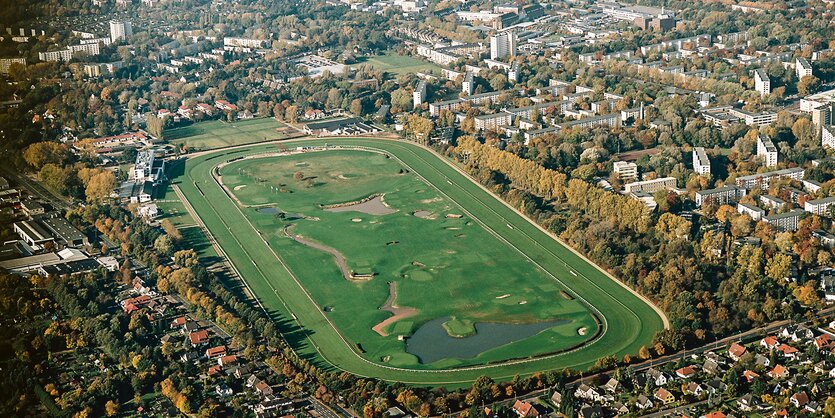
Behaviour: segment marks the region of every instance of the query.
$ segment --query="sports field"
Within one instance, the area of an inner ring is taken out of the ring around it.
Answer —
[[[440,73],[440,67],[430,62],[422,60],[418,58],[410,56],[403,56],[392,53],[383,55],[365,57],[359,58],[358,62],[372,65],[376,69],[389,72],[396,75],[419,72],[429,72]]]
[[[172,144],[183,144],[194,150],[203,150],[255,143],[270,140],[283,139],[287,138],[290,132],[287,126],[277,121],[273,118],[262,118],[238,121],[231,123],[220,120],[211,120],[165,131],[165,138]]]
[[[378,139],[335,139],[340,146],[366,147],[226,161],[280,150],[273,144],[207,154],[189,160],[179,187],[264,307],[280,321],[288,339],[299,352],[322,366],[347,370],[360,375],[420,384],[454,384],[470,381],[481,375],[502,378],[562,367],[585,368],[602,356],[635,353],[663,326],[662,318],[649,305],[580,258],[428,150],[409,143]],[[474,351],[450,349],[449,353],[427,352],[426,346],[453,344],[450,334],[466,336],[459,341],[488,336]],[[287,147],[324,145],[324,140],[287,143]],[[441,334],[423,328],[438,323]],[[410,346],[422,338],[423,349]],[[221,181],[212,175],[217,166]]]

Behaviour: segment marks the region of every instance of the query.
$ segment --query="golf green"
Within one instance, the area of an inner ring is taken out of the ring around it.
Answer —
[[[400,140],[352,139],[327,139],[343,148],[309,149],[325,145],[325,140],[292,141],[287,147],[306,147],[305,152],[283,153],[276,145],[261,145],[201,155],[188,160],[185,177],[178,185],[261,304],[281,322],[287,339],[299,353],[324,366],[395,381],[437,385],[463,383],[485,374],[498,379],[561,367],[586,368],[601,356],[633,354],[663,327],[663,319],[653,308],[501,202],[427,149]],[[429,322],[451,317],[456,319],[445,328],[469,336],[471,325],[500,326],[506,342],[497,346],[487,343],[478,354],[440,356],[425,364],[409,351],[407,338]],[[514,338],[513,324],[528,330]]]

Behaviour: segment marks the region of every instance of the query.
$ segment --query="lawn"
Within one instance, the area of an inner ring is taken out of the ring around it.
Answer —
[[[283,218],[236,205],[212,177],[213,168],[232,158],[275,151],[275,146],[257,146],[202,155],[188,161],[181,189],[254,293],[278,322],[288,341],[301,355],[323,367],[402,382],[435,385],[459,385],[486,374],[499,380],[549,369],[590,367],[601,356],[635,354],[642,345],[649,345],[655,332],[662,328],[662,319],[651,307],[472,182],[430,151],[397,140],[328,138],[327,143],[381,150],[397,158],[389,159],[363,151],[326,151],[295,156],[242,160],[221,168],[224,181],[244,205],[268,205],[288,214]],[[411,334],[423,322],[453,313],[457,319],[447,326],[457,332],[467,332],[468,321],[536,323],[547,320],[568,320],[529,337],[497,347],[470,358],[453,358],[422,365],[395,336]],[[379,192],[394,213],[373,215],[354,212],[324,212],[317,205],[346,202],[368,197]],[[416,308],[418,314],[386,326],[390,338],[374,333],[369,327],[391,315],[377,309],[387,300],[389,281],[397,283],[396,306]],[[352,271],[377,273],[371,280],[350,281],[343,277],[332,254],[287,238],[281,228],[292,223],[291,233],[339,252]],[[579,338],[576,326],[588,323],[590,310],[601,320],[602,333]],[[542,353],[556,351],[588,338],[592,340],[574,349],[547,356]],[[574,297],[573,301],[558,294],[565,289]],[[324,144],[326,140],[306,141],[304,145]]]
[[[200,122],[166,131],[165,137],[170,143],[178,145],[183,144],[194,150],[202,150],[219,148],[287,138],[286,131],[281,131],[287,126],[271,118],[262,118],[239,121],[231,123],[220,120],[213,120]]]
[[[383,55],[364,57],[358,59],[358,63],[366,63],[371,65],[376,69],[389,72],[396,75],[419,72],[427,72],[440,74],[441,67],[433,63],[411,56],[404,56],[393,53]]]
[[[397,337],[411,334],[416,328],[432,319],[452,316],[471,322],[529,323],[563,320],[567,321],[525,340],[487,351],[473,358],[450,358],[444,360],[444,367],[472,365],[558,351],[586,342],[593,334],[577,335],[578,328],[595,329],[596,325],[588,310],[579,301],[562,298],[559,292],[567,290],[512,247],[502,242],[487,229],[463,214],[463,210],[394,159],[376,152],[336,150],[244,160],[223,166],[220,170],[223,182],[246,208],[244,214],[295,274],[319,306],[328,308],[328,316],[347,339],[361,345],[369,360],[391,359],[385,363],[395,366],[441,368],[435,364],[421,365],[416,357],[404,354],[406,343]],[[387,333],[398,322],[390,323],[381,330],[390,335],[382,336],[371,329],[392,314],[378,309],[389,298],[389,283],[397,283],[396,305],[417,309],[417,313],[405,319],[412,327],[397,326],[399,333]],[[343,277],[331,254],[296,242],[282,233],[290,225],[292,233],[335,249],[344,256],[351,272],[376,275],[370,280],[350,280]],[[380,194],[383,200],[374,208],[332,212],[321,207],[355,201]],[[516,349],[514,345],[526,345],[526,349]],[[288,215],[278,217],[275,210]]]

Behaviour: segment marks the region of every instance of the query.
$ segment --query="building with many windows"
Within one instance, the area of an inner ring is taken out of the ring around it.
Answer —
[[[673,177],[664,177],[662,178],[628,183],[624,185],[624,192],[627,193],[639,192],[654,193],[661,190],[667,190],[676,187],[676,179]]]
[[[512,123],[512,115],[506,112],[498,112],[500,113],[481,115],[475,117],[475,125],[478,130],[498,130],[499,127],[509,125]]]
[[[769,77],[764,69],[758,69],[754,71],[755,90],[763,96],[770,94],[771,92],[770,78]]]
[[[111,42],[116,42],[121,39],[125,39],[129,38],[133,36],[132,26],[130,21],[111,20],[109,21],[110,35]]]
[[[798,80],[802,80],[804,77],[813,75],[813,71],[811,65],[806,58],[800,57],[796,59],[795,66],[796,73]]]
[[[724,186],[719,188],[697,191],[695,197],[696,205],[699,207],[708,202],[715,203],[719,205],[735,202],[739,199],[747,194],[747,190],[734,186]]]
[[[776,147],[771,140],[771,139],[764,135],[758,135],[757,140],[757,157],[761,158],[765,167],[769,167],[776,166],[778,162],[778,152]]]
[[[831,212],[835,206],[835,197],[828,197],[824,198],[807,201],[804,204],[804,210],[813,214],[824,216],[829,216]]]
[[[766,215],[765,210],[755,206],[747,204],[741,203],[737,205],[737,212],[741,214],[745,214],[752,218],[754,221],[758,221]]]
[[[614,173],[618,174],[618,178],[622,180],[632,180],[637,179],[638,175],[638,168],[636,163],[632,162],[621,161],[613,162],[613,169]]]
[[[704,147],[695,147],[692,152],[693,166],[695,172],[700,175],[711,175],[711,168],[710,161],[705,151]]]
[[[796,209],[791,211],[765,216],[761,219],[777,228],[788,231],[793,231],[797,230],[798,224],[801,218],[807,213],[802,210]]]
[[[803,179],[805,170],[801,168],[790,168],[768,172],[749,175],[738,177],[735,182],[737,186],[750,190],[759,187],[764,190],[768,188],[770,181],[775,179],[786,178],[799,181]]]
[[[413,106],[415,107],[419,106],[424,103],[426,99],[427,91],[427,85],[425,81],[421,80],[418,84],[413,93]]]
[[[493,35],[490,38],[490,58],[494,60],[508,57],[512,57],[516,55],[517,45],[517,36],[515,32],[510,30]]]

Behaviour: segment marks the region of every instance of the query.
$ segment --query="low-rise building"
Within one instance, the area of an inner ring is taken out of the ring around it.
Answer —
[[[786,178],[799,181],[803,179],[805,170],[801,168],[788,168],[790,169],[785,169],[762,173],[743,176],[737,178],[735,182],[737,186],[750,190],[759,187],[763,190],[768,189],[771,180]]]
[[[734,186],[724,186],[719,188],[697,191],[695,197],[696,205],[700,207],[707,202],[712,202],[721,205],[736,201],[747,194],[747,190]]]
[[[804,210],[810,213],[821,216],[827,216],[827,217],[832,215],[832,208],[835,207],[835,197],[825,197],[827,198],[816,199],[804,202]]]
[[[741,214],[745,214],[752,218],[754,221],[758,221],[767,214],[763,209],[762,209],[752,205],[741,203],[737,205],[737,212]]]
[[[676,187],[676,179],[673,177],[664,177],[662,178],[628,183],[624,185],[624,192],[629,193],[641,191],[641,192],[654,193],[661,190],[667,190]]]
[[[800,220],[806,213],[805,211],[796,209],[788,212],[764,216],[763,220],[777,228],[788,231],[796,231]]]
[[[617,161],[613,163],[613,171],[617,174],[619,179],[624,180],[633,180],[638,178],[638,168],[636,163],[632,162],[621,161]]]

